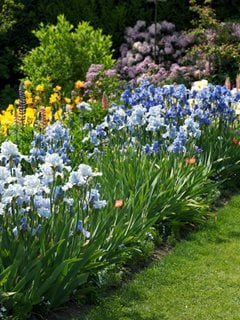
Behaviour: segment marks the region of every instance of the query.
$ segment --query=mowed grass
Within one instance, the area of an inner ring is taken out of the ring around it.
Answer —
[[[114,293],[111,297],[105,298],[101,301],[100,305],[86,314],[74,319],[85,320],[195,320],[240,319],[240,196],[234,196],[225,207],[218,210],[216,219],[212,219],[199,231],[191,235],[189,239],[179,243],[165,256],[137,275],[128,283]]]

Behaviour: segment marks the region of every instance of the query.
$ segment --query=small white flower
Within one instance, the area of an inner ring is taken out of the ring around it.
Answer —
[[[35,175],[27,175],[24,179],[24,184],[23,182],[26,192],[27,195],[34,195],[38,193],[41,189],[41,183],[39,177]]]
[[[10,172],[6,167],[0,166],[0,180],[4,181],[5,182],[10,175]]]
[[[41,165],[40,164],[39,170],[40,168],[41,176],[42,174],[41,180],[44,185],[48,185],[48,184],[53,182],[54,178],[53,169],[50,163],[45,163]]]
[[[101,209],[105,207],[107,203],[106,200],[98,200],[93,203],[93,207],[96,209]]]
[[[38,215],[41,217],[45,218],[49,218],[51,215],[51,205],[50,200],[49,198],[45,198],[41,196],[35,196],[34,200],[34,204],[37,210]]]
[[[6,188],[5,189],[3,195],[2,201],[4,204],[6,200],[6,203],[9,203],[9,201],[11,202],[13,198],[25,198],[24,195],[24,190],[22,186],[23,185],[17,184],[12,184],[10,187]]]
[[[18,148],[16,144],[15,144],[10,141],[6,141],[2,143],[1,148],[1,153],[2,155],[8,157],[6,158],[10,158],[12,156],[18,156],[19,154]]]
[[[76,105],[76,108],[84,111],[91,111],[92,109],[89,104],[83,101],[83,102],[80,103]]]
[[[80,164],[78,168],[78,173],[84,177],[87,177],[92,176],[93,172],[92,173],[92,168],[88,165],[84,164]]]
[[[62,170],[64,166],[62,158],[56,153],[52,153],[54,154],[47,154],[45,158],[45,162],[51,166],[53,168],[55,168],[61,171],[62,171]]]
[[[85,178],[81,173],[77,171],[74,171],[70,173],[69,180],[68,182],[69,186],[75,186],[73,185],[79,186],[84,185],[86,183],[86,179]]]
[[[193,84],[191,90],[191,91],[196,90],[194,91],[199,91],[208,86],[208,81],[204,79],[201,79],[203,80],[193,82]]]
[[[14,227],[12,231],[15,237],[18,235],[18,230],[16,225],[15,229]]]
[[[5,205],[2,203],[0,203],[0,215],[4,215],[4,213]]]

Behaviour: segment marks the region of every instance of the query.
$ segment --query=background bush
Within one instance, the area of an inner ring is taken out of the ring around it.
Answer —
[[[202,6],[197,4],[196,0],[190,0],[190,8],[197,16],[192,21],[193,28],[190,30],[189,35],[193,35],[195,44],[189,49],[185,59],[185,64],[196,64],[200,70],[206,69],[207,78],[213,83],[223,83],[228,76],[233,82],[240,70],[240,60],[239,56],[240,48],[240,24],[236,22],[222,22],[217,19],[216,13],[209,4],[209,1],[205,1],[206,5]]]
[[[154,21],[154,11],[155,7],[154,3],[146,0],[94,0],[90,1],[86,0],[59,0],[57,6],[54,2],[45,0],[20,0],[14,1],[14,6],[12,0],[0,0],[0,15],[1,25],[7,25],[7,28],[3,28],[0,37],[1,46],[0,49],[0,91],[2,91],[7,84],[14,90],[6,90],[0,94],[0,100],[1,108],[5,108],[6,104],[11,103],[13,98],[17,97],[17,91],[19,80],[23,75],[19,69],[22,55],[38,45],[38,41],[31,31],[37,29],[40,22],[52,24],[57,24],[57,15],[64,14],[67,20],[76,27],[81,20],[89,21],[94,28],[101,28],[104,34],[111,34],[112,38],[113,46],[115,50],[115,59],[119,54],[118,49],[124,40],[124,32],[126,27],[130,26],[134,26],[137,20],[144,20],[149,25]],[[177,30],[188,30],[191,26],[191,20],[195,17],[197,17],[196,13],[189,10],[189,0],[171,0],[167,1],[158,1],[157,21],[167,20],[175,24]],[[235,20],[239,19],[240,11],[238,0],[225,1],[213,0],[211,5],[216,11],[217,18],[222,21]],[[198,1],[202,5],[205,1]],[[15,21],[14,25],[11,21]]]
[[[39,30],[34,32],[40,43],[40,45],[29,52],[24,58],[21,68],[25,75],[32,80],[33,86],[42,83],[49,87],[51,84],[63,86],[63,91],[67,92],[71,90],[75,81],[79,79],[84,79],[89,66],[93,63],[101,63],[110,68],[114,61],[112,57],[111,47],[112,43],[110,37],[103,35],[100,29],[94,30],[92,26],[87,22],[81,22],[74,31],[72,26],[61,14],[58,18],[57,26],[51,25],[47,25],[41,24]]]
[[[138,20],[134,27],[130,27],[126,29],[125,38],[125,43],[122,44],[120,48],[121,56],[118,60],[116,68],[123,78],[129,80],[133,83],[138,83],[145,78],[151,79],[152,82],[159,83],[167,80],[172,81],[176,81],[181,75],[181,82],[185,79],[193,78],[195,73],[200,74],[195,65],[183,66],[183,58],[186,53],[187,48],[193,45],[193,36],[176,31],[176,28],[174,24],[167,21],[158,22],[147,26],[145,21]]]

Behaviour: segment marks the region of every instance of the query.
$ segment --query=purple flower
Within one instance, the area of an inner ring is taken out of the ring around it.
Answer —
[[[27,218],[25,217],[23,217],[20,222],[21,222],[20,228],[22,229],[20,230],[26,231],[28,227],[27,222]]]
[[[109,78],[111,78],[117,75],[117,71],[114,69],[109,69],[105,71],[104,74]]]
[[[90,232],[84,229],[82,220],[79,220],[77,223],[76,230],[77,232],[82,233],[85,238],[90,238]]]

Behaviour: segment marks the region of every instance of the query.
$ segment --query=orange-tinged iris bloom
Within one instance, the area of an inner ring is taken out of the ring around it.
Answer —
[[[196,162],[196,158],[194,157],[190,158],[186,158],[185,161],[186,164],[195,164]]]
[[[240,143],[240,141],[238,139],[234,138],[232,140],[233,144],[239,145]]]
[[[123,206],[124,202],[122,199],[117,199],[116,201],[115,199],[115,203],[114,207],[117,208],[121,208]]]

